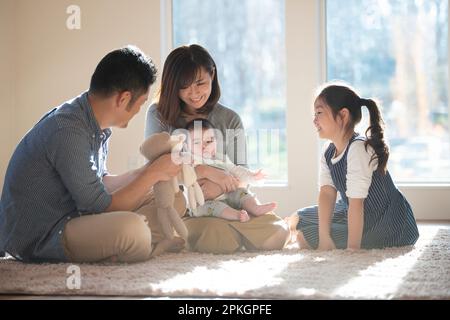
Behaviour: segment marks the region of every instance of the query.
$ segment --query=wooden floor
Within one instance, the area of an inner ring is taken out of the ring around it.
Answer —
[[[0,300],[174,300],[173,298],[167,297],[129,297],[115,296],[111,297],[105,296],[45,296],[23,295],[4,295],[0,293]],[[441,226],[450,227],[450,220],[443,221],[418,221],[418,226]],[[196,298],[194,299],[199,300],[208,300],[210,299]]]

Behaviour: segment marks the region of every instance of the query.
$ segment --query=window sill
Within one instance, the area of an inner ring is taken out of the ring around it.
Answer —
[[[404,183],[406,182],[400,183],[396,183],[396,186],[400,188],[415,189],[425,189],[423,188],[430,189],[449,189],[450,187],[450,183]]]

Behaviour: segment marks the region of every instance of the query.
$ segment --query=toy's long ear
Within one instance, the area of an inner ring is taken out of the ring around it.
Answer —
[[[179,153],[183,148],[183,143],[185,139],[185,137],[183,134],[180,134],[176,135],[172,135],[171,138],[172,152]]]
[[[177,138],[179,142],[180,143],[184,142],[186,140],[186,136],[183,134],[179,134],[178,133]]]
[[[188,189],[188,196],[189,204],[192,210],[197,208],[197,203],[196,199],[195,190],[193,186],[189,186]]]
[[[199,205],[204,205],[205,201],[203,192],[201,188],[197,182],[196,181],[193,185],[195,193],[196,200]]]

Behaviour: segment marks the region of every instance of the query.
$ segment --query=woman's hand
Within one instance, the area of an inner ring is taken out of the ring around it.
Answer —
[[[223,192],[220,186],[217,184],[205,178],[203,179],[198,180],[198,182],[202,190],[205,200],[212,200],[216,198],[222,194]]]
[[[211,168],[211,173],[207,178],[218,185],[219,185],[222,190],[222,193],[226,193],[234,191],[239,187],[240,181],[236,178],[230,174],[224,171],[219,169]]]
[[[325,251],[337,249],[331,237],[329,236],[322,236],[324,237],[319,237],[319,243],[318,250]]]

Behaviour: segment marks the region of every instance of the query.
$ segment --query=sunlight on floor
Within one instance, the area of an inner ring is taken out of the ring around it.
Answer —
[[[377,263],[362,271],[359,274],[344,285],[336,289],[333,293],[333,295],[344,297],[351,297],[355,298],[362,297],[369,299],[375,297],[384,296],[395,293],[410,270],[412,269],[423,252],[420,250],[412,250],[407,253],[394,258],[389,258]],[[422,233],[416,246],[424,247],[432,242],[439,229],[437,228],[425,228],[420,229]],[[379,276],[381,274],[387,275],[381,279]]]
[[[67,278],[66,269],[70,264],[25,264],[13,261],[0,261],[0,279],[3,274],[6,281],[0,281],[0,293],[9,293],[7,299],[22,298],[35,298],[37,294],[45,294],[47,298],[54,298],[62,295],[70,299],[80,297],[84,299],[90,297],[118,296],[125,297],[179,298],[183,297],[217,299],[231,298],[240,299],[430,299],[437,300],[450,298],[450,222],[439,224],[423,224],[419,226],[420,237],[414,248],[408,247],[356,251],[334,250],[325,252],[305,250],[300,250],[293,245],[282,251],[256,252],[242,252],[232,255],[218,255],[183,252],[179,254],[168,254],[143,263],[121,265],[113,264],[82,264],[82,288],[75,292],[67,288]]]
[[[317,292],[317,290],[312,288],[300,288],[296,290],[296,294],[306,296],[314,296]]]
[[[233,259],[211,266],[198,266],[191,272],[179,275],[175,277],[152,286],[153,288],[168,291],[193,288],[197,291],[206,292],[213,292],[221,294],[225,294],[228,292],[237,292],[242,294],[248,291],[268,286],[269,287],[280,285],[284,280],[279,276],[282,272],[289,264],[297,262],[303,259],[303,254],[287,255],[280,254],[267,257],[263,255],[250,258],[237,259]]]

